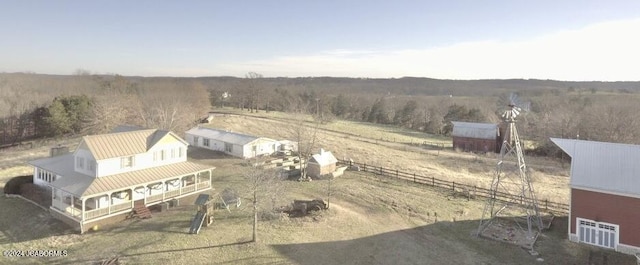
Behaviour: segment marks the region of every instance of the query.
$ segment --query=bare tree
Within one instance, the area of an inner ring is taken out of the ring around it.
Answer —
[[[244,84],[246,88],[248,107],[252,113],[255,110],[256,113],[258,111],[258,107],[262,101],[261,96],[264,84],[260,81],[263,77],[260,73],[250,72],[245,75],[245,80]]]
[[[307,180],[307,174],[306,170],[308,165],[309,159],[316,147],[317,137],[320,122],[319,120],[307,121],[307,115],[300,112],[291,115],[289,125],[287,129],[290,138],[297,142],[298,146],[297,156],[301,164],[300,171],[301,171],[300,180]]]
[[[283,187],[282,178],[275,170],[271,170],[259,168],[251,164],[244,173],[248,192],[251,197],[253,218],[252,237],[253,242],[258,242],[258,234],[257,230],[260,210],[268,211],[272,211],[277,200],[277,196],[281,195]],[[269,200],[272,202],[271,209],[262,209]]]
[[[179,82],[176,80],[168,81],[164,80],[161,82],[150,82],[144,83],[138,91],[137,98],[137,113],[141,124],[150,128],[157,128],[175,131],[182,131],[195,124],[210,108],[209,94],[203,85],[197,81],[183,82]]]

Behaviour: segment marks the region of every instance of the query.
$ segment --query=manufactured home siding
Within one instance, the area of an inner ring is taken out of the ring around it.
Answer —
[[[571,189],[571,217],[570,224],[572,224],[570,233],[576,235],[576,229],[575,224],[577,218],[583,218],[600,222],[604,222],[619,225],[620,231],[620,236],[619,243],[640,247],[640,198],[635,198],[596,192],[578,189]]]

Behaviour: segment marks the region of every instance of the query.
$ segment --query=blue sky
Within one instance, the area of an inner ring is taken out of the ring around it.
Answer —
[[[409,76],[455,79],[530,78],[572,80],[639,81],[640,75],[635,66],[640,60],[640,1],[418,1],[166,1],[0,1],[0,72],[30,72],[54,74],[70,74],[81,68],[95,73],[152,76],[243,76],[248,72],[257,72],[267,76],[334,76],[383,78]]]

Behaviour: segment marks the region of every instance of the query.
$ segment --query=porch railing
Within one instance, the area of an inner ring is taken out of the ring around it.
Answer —
[[[131,209],[132,207],[130,200],[129,202],[122,203],[116,204],[110,206],[111,208],[111,213],[114,213],[119,211]]]
[[[197,190],[202,190],[210,187],[210,182],[206,181],[204,182],[199,182],[197,185]]]
[[[183,194],[188,193],[195,191],[195,185],[190,185],[188,186],[182,187],[182,192]]]
[[[175,197],[180,195],[180,190],[178,189],[174,189],[176,190],[170,190],[165,192],[165,199],[168,198],[170,198]]]
[[[92,210],[86,211],[85,211],[84,215],[84,219],[87,220],[93,219],[101,216],[108,215],[109,213],[109,208],[107,207],[103,208],[100,208]]]
[[[163,194],[157,194],[155,195],[151,195],[146,198],[146,202],[148,203],[160,201],[163,199]]]

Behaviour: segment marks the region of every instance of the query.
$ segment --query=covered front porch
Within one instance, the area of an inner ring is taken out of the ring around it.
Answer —
[[[193,194],[204,190],[211,189],[212,173],[212,168],[204,170],[200,171],[155,181],[130,186],[97,194],[82,195],[78,195],[60,188],[52,187],[52,202],[51,209],[76,221],[81,225],[131,211],[134,207],[134,203],[143,203],[146,207],[173,199]]]

